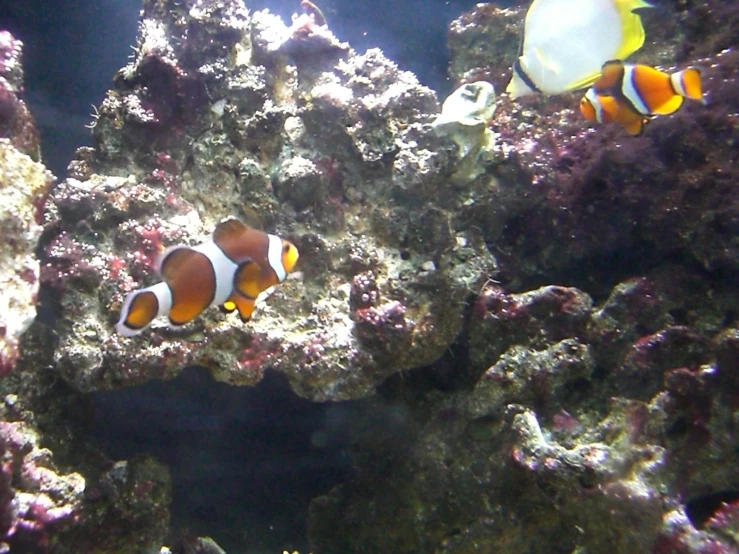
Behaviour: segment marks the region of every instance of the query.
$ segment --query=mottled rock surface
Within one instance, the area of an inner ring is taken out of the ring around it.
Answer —
[[[8,33],[0,31],[0,290],[0,465],[0,552],[66,553],[95,552],[100,554],[158,552],[168,530],[169,520],[170,483],[167,469],[154,460],[145,458],[114,463],[84,445],[79,426],[69,425],[80,408],[80,397],[61,385],[51,370],[53,334],[45,325],[37,324],[28,329],[36,317],[39,291],[39,262],[36,252],[41,234],[45,206],[54,178],[38,160],[38,139],[33,121],[23,102],[23,71],[20,62],[21,44]]]
[[[734,553],[739,543],[739,473],[736,462],[739,336],[739,203],[737,166],[738,4],[716,0],[667,4],[644,17],[649,41],[635,59],[649,64],[701,65],[709,105],[689,104],[673,116],[656,118],[637,139],[615,126],[592,127],[577,114],[578,94],[500,100],[472,182],[456,182],[460,146],[431,129],[439,108],[436,96],[374,49],[360,55],[309,16],[298,16],[289,27],[267,12],[250,13],[236,0],[214,0],[187,5],[173,0],[146,0],[134,61],[120,71],[95,120],[93,148],[81,149],[47,207],[41,276],[56,319],[53,334],[40,323],[21,338],[22,363],[3,384],[3,460],[20,470],[0,472],[0,527],[6,540],[65,545],[59,552],[88,552],[91,538],[106,529],[104,552],[145,552],[161,545],[168,526],[169,476],[152,460],[108,463],[82,447],[78,429],[59,415],[74,410],[81,391],[115,388],[175,375],[188,364],[202,364],[228,384],[254,384],[269,367],[285,374],[296,393],[314,400],[366,399],[335,408],[349,411],[347,435],[355,477],[312,503],[309,528],[315,552],[461,553]],[[125,293],[156,281],[156,257],[166,245],[201,243],[226,216],[237,216],[294,241],[302,254],[298,273],[274,290],[247,325],[214,309],[176,331],[160,323],[134,340],[112,333]],[[504,91],[525,11],[518,3],[508,10],[480,4],[451,26],[452,77],[465,83],[485,79]],[[50,486],[39,508],[24,495],[41,489],[36,469],[48,469]],[[180,549],[210,548],[205,540],[186,538]],[[24,156],[8,143],[13,160]]]
[[[42,365],[48,358],[31,360],[22,357],[13,373],[0,382],[0,454],[2,458],[0,477],[0,549],[4,552],[52,552],[62,554],[85,552],[104,554],[134,554],[158,552],[169,530],[170,477],[167,468],[151,458],[143,457],[115,462],[109,460],[81,440],[80,422],[84,417],[84,405],[78,395],[62,384]],[[24,343],[41,339],[32,330],[24,336]]]
[[[720,281],[711,284],[696,273],[684,275],[674,266],[617,285],[609,298],[596,307],[582,290],[553,286],[513,295],[493,284],[484,289],[471,316],[469,342],[471,370],[478,376],[474,385],[451,393],[433,384],[431,367],[410,378],[393,380],[383,389],[378,417],[355,417],[351,432],[356,444],[352,454],[359,478],[312,502],[310,534],[318,552],[335,553],[367,548],[372,551],[465,553],[481,551],[546,553],[557,552],[705,552],[701,545],[714,544],[713,552],[734,553],[736,479],[734,426],[737,393],[734,375],[737,338],[735,323],[727,329],[726,312],[736,313],[739,303],[734,288]],[[710,502],[717,493],[726,503]],[[694,515],[707,509],[709,517]]]
[[[40,154],[40,146],[38,134],[34,120],[27,107],[24,98],[22,54],[23,43],[8,32],[0,29],[0,138],[8,139],[17,150],[30,156],[37,162]]]
[[[739,254],[739,194],[736,158],[739,64],[737,37],[727,30],[739,19],[739,4],[709,0],[697,3],[666,3],[659,14],[644,12],[647,42],[636,61],[680,68],[693,64],[702,67],[708,106],[688,105],[671,117],[657,117],[636,140],[617,126],[592,127],[577,114],[578,94],[524,98],[515,103],[502,96],[491,127],[497,136],[486,172],[461,191],[469,218],[483,230],[486,244],[500,265],[496,281],[487,283],[471,305],[468,323],[453,356],[385,383],[374,407],[382,416],[357,417],[352,432],[357,478],[312,503],[310,529],[317,552],[334,553],[353,551],[448,553],[492,552],[529,553],[735,553],[739,547],[736,451]],[[460,82],[489,81],[502,90],[508,81],[525,7],[480,4],[450,26],[451,75]]]
[[[710,271],[739,271],[739,251],[736,239],[739,216],[739,197],[736,193],[736,114],[739,107],[739,97],[734,93],[739,79],[739,57],[736,38],[729,36],[728,27],[739,19],[738,4],[711,0],[690,6],[668,3],[659,17],[656,9],[642,12],[648,40],[634,60],[675,70],[692,64],[701,68],[708,106],[688,102],[676,115],[655,118],[640,138],[631,137],[617,125],[594,126],[583,120],[578,111],[580,92],[552,97],[530,96],[515,102],[503,95],[491,128],[498,133],[495,145],[504,160],[500,168],[490,167],[488,180],[505,181],[502,170],[516,174],[519,209],[506,209],[504,222],[483,200],[471,209],[501,267],[501,279],[515,289],[565,282],[603,294],[618,280],[640,272],[640,268],[684,256],[687,264],[695,263]],[[450,40],[455,54],[451,65],[454,76],[465,81],[489,80],[503,91],[507,80],[495,75],[510,75],[510,58],[497,55],[491,38],[512,35],[520,21],[511,12],[483,3],[452,24]],[[489,54],[474,47],[480,42],[493,49]]]
[[[304,15],[288,27],[267,12],[249,13],[241,2],[223,0],[187,9],[178,2],[145,2],[135,60],[120,71],[95,120],[93,149],[83,149],[71,166],[72,176],[54,190],[43,282],[57,293],[59,344],[54,365],[79,390],[119,387],[157,377],[168,378],[193,362],[210,368],[218,379],[235,384],[255,384],[268,366],[286,374],[297,393],[318,400],[367,396],[388,375],[436,360],[461,331],[466,298],[477,291],[496,266],[479,233],[457,209],[462,201],[447,181],[454,169],[454,146],[433,135],[429,124],[440,110],[435,94],[374,49],[360,55]],[[229,215],[259,221],[264,228],[292,240],[301,253],[297,274],[277,288],[248,325],[212,309],[183,329],[174,332],[161,323],[134,340],[118,336],[112,331],[126,293],[155,281],[155,259],[164,246],[205,241],[217,222]],[[356,287],[371,287],[372,294],[361,293]]]
[[[21,63],[22,43],[7,32],[0,30],[0,291],[0,376],[7,374],[12,368],[18,355],[18,344],[20,336],[32,322],[36,314],[36,301],[39,284],[39,264],[34,252],[42,230],[41,224],[44,206],[54,178],[38,161],[38,138],[33,120],[22,99],[23,85],[23,69]]]

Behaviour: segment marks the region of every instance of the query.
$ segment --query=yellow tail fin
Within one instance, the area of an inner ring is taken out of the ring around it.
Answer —
[[[620,16],[622,27],[622,43],[617,53],[617,59],[625,59],[642,46],[645,39],[645,33],[640,16],[633,11],[640,8],[650,8],[654,6],[643,0],[612,0]]]
[[[682,84],[683,89],[687,98],[699,101],[705,104],[705,100],[703,98],[700,73],[698,69],[694,68],[689,68],[677,74]]]

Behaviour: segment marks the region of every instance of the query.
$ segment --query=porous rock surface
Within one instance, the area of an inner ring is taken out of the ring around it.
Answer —
[[[481,228],[499,264],[501,280],[518,290],[567,281],[606,296],[609,286],[647,266],[679,256],[710,271],[739,271],[739,244],[736,239],[739,216],[739,197],[736,193],[736,116],[739,100],[735,92],[739,62],[733,28],[739,20],[737,4],[710,0],[696,5],[669,4],[669,17],[654,10],[642,11],[647,40],[633,60],[673,71],[693,64],[701,69],[708,107],[688,100],[678,114],[654,119],[639,138],[630,137],[617,125],[597,125],[584,121],[577,108],[582,92],[555,96],[527,96],[513,102],[503,94],[492,125],[503,167],[520,167],[519,188],[529,191],[519,210],[507,210],[504,224],[485,200],[469,204],[470,215]],[[490,37],[510,36],[521,22],[526,6],[503,11],[490,4],[481,4],[450,25],[450,47],[455,54],[450,68],[456,78],[468,82],[484,78],[503,91],[510,75],[511,56],[497,56],[475,46],[479,43],[494,45]],[[492,166],[489,173],[499,178],[500,170]]]
[[[217,379],[236,384],[255,384],[268,366],[286,374],[297,393],[316,400],[351,398],[370,394],[376,384],[397,371],[432,362],[441,355],[462,329],[465,300],[476,292],[496,266],[479,233],[456,209],[461,201],[447,182],[455,161],[454,146],[434,136],[429,124],[440,110],[435,94],[373,49],[360,55],[304,14],[289,27],[267,12],[249,13],[240,0],[201,1],[189,10],[180,2],[145,1],[135,59],[120,71],[95,120],[93,148],[81,150],[70,166],[71,176],[54,190],[43,280],[56,293],[59,342],[54,363],[68,382],[85,391],[137,383],[155,377],[169,378],[190,363],[209,367]],[[219,219],[237,216],[293,241],[302,255],[295,275],[277,287],[248,324],[212,309],[182,330],[171,330],[161,323],[134,339],[119,336],[112,330],[127,292],[156,282],[155,259],[163,246],[206,241]]]
[[[595,126],[583,121],[577,110],[580,94],[500,100],[491,128],[497,134],[487,170],[460,193],[469,195],[464,207],[498,261],[499,272],[474,300],[464,334],[452,356],[385,384],[374,406],[385,417],[355,418],[352,457],[359,477],[311,503],[310,533],[317,552],[330,553],[353,551],[464,553],[736,553],[739,505],[736,457],[739,247],[739,195],[736,157],[739,68],[735,27],[739,19],[739,4],[709,0],[697,3],[666,3],[659,14],[644,12],[647,43],[634,60],[654,64],[701,67],[708,106],[688,102],[677,114],[652,120],[641,137],[631,138],[618,126]],[[517,3],[508,9],[481,3],[450,26],[451,75],[461,82],[488,81],[505,90],[526,5]]]
[[[312,502],[309,530],[314,552],[472,553],[734,553],[739,525],[739,476],[735,461],[739,360],[736,156],[739,66],[735,33],[739,10],[734,2],[669,3],[662,27],[645,15],[649,43],[637,58],[645,63],[701,64],[709,105],[688,104],[674,116],[656,118],[636,140],[616,126],[593,127],[576,114],[578,95],[499,100],[483,170],[470,183],[451,183],[459,154],[452,140],[430,132],[438,107],[436,97],[375,50],[359,55],[305,15],[288,27],[266,12],[249,14],[240,2],[221,0],[193,3],[145,1],[137,52],[99,109],[92,148],[80,150],[47,210],[43,282],[56,298],[58,346],[47,361],[52,334],[23,335],[30,363],[14,390],[37,391],[42,366],[53,368],[78,390],[112,388],[173,375],[190,362],[205,365],[222,381],[253,384],[269,366],[285,373],[298,394],[318,400],[369,396],[383,379],[386,383],[348,419],[354,478]],[[276,289],[249,324],[211,310],[181,331],[158,324],[135,340],[111,332],[126,292],[155,282],[154,261],[162,246],[204,241],[218,220],[234,214],[294,241],[302,253],[297,274]],[[91,514],[78,538],[116,512],[127,515],[110,535],[122,552],[162,543],[168,478],[153,465],[118,489],[120,466],[85,478],[91,497],[51,496],[68,513]],[[479,5],[452,27],[453,76],[467,82],[483,78],[504,91],[524,11]],[[16,430],[54,420],[34,417],[52,393],[27,405],[6,394],[4,419]],[[76,441],[55,430],[54,459],[70,460]],[[19,481],[0,486],[6,502],[34,484]],[[52,466],[58,483],[75,474]],[[125,532],[130,528],[144,530],[141,544]],[[3,459],[23,460],[11,447]]]
[[[318,552],[373,551],[466,553],[471,552],[644,552],[729,553],[735,551],[736,497],[731,494],[738,475],[734,460],[737,329],[725,327],[725,313],[739,308],[739,299],[731,286],[673,266],[616,285],[610,297],[595,307],[590,296],[574,288],[549,286],[519,294],[509,293],[498,285],[487,285],[476,303],[470,321],[469,352],[474,384],[452,391],[429,385],[428,374],[396,381],[381,394],[381,417],[352,419],[353,460],[359,477],[311,503],[310,535]]]
[[[44,205],[54,178],[38,160],[38,138],[34,122],[22,98],[23,89],[22,44],[8,32],[0,31],[0,291],[0,376],[5,375],[11,370],[18,356],[18,344],[21,335],[32,322],[36,314],[36,305],[39,283],[39,262],[33,253],[42,231],[41,222]]]
[[[170,482],[168,470],[153,459],[143,457],[128,461],[111,462],[81,441],[79,428],[70,425],[71,416],[80,405],[79,395],[70,394],[51,370],[53,333],[45,324],[32,325],[37,311],[39,287],[39,263],[36,252],[42,229],[44,207],[54,178],[38,160],[38,138],[32,118],[23,101],[23,68],[21,62],[21,43],[6,32],[0,31],[0,254],[0,410],[0,552],[135,554],[158,552],[168,530],[169,520]]]

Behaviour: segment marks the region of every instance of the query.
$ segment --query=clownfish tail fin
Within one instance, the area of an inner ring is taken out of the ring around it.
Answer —
[[[130,337],[138,335],[143,331],[158,317],[168,312],[172,303],[172,296],[169,288],[164,282],[153,286],[131,292],[127,297],[122,308],[120,318],[116,326],[116,331],[123,336]]]
[[[700,72],[697,68],[691,67],[681,71],[670,75],[670,82],[675,93],[686,98],[698,101],[704,104],[707,103],[703,97]]]

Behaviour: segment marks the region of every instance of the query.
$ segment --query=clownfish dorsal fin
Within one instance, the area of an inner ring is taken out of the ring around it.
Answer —
[[[217,244],[221,244],[227,242],[231,238],[239,235],[249,229],[247,225],[238,219],[234,218],[229,218],[218,223],[213,233],[213,241]]]
[[[234,275],[234,290],[244,297],[255,299],[262,291],[260,287],[260,282],[262,275],[262,268],[250,258],[239,264]]]
[[[620,60],[610,60],[603,65],[600,76],[595,82],[593,86],[596,91],[601,94],[610,94],[619,93],[622,87],[624,71],[624,63]]]

